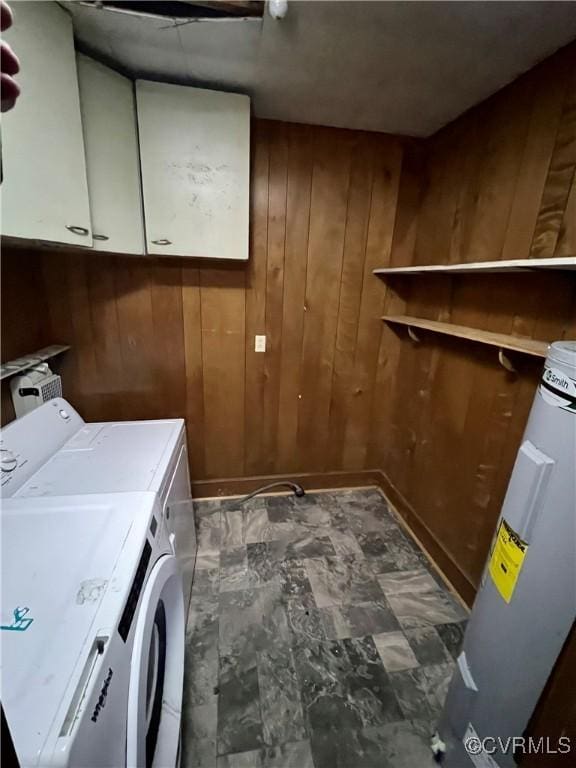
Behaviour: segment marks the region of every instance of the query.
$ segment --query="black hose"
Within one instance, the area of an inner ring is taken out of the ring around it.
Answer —
[[[277,487],[289,487],[293,492],[296,497],[300,498],[305,496],[305,491],[299,484],[289,481],[278,481],[259,488],[247,495],[239,499],[234,499],[233,504],[235,505],[242,504],[246,502],[257,495]]]

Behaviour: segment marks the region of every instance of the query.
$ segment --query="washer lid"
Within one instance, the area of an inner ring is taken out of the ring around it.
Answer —
[[[127,538],[137,511],[142,511],[142,503],[153,505],[150,493],[95,498],[69,497],[65,499],[4,499],[1,513],[2,535],[1,639],[2,645],[1,698],[18,756],[22,764],[35,764],[51,727],[61,728],[62,724],[53,722],[64,697],[72,697],[79,672],[98,632],[110,625],[110,616],[120,612],[126,594],[131,562],[136,556],[127,545]],[[122,576],[115,569],[123,548],[125,552],[121,561]],[[106,616],[99,615],[104,600],[107,607]]]
[[[17,496],[64,496],[70,494],[90,494],[147,491],[159,491],[169,463],[185,424],[182,419],[148,421],[86,424],[70,439],[17,491]]]

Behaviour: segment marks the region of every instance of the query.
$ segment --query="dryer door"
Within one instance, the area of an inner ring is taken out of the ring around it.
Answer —
[[[158,560],[151,572],[144,591],[135,632],[131,666],[127,721],[127,765],[133,768],[146,768],[176,766],[178,756],[183,682],[184,654],[184,635],[185,629],[182,578],[176,557],[166,554]]]

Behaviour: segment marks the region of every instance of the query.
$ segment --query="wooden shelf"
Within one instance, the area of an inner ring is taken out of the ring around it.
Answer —
[[[423,329],[442,334],[469,340],[493,346],[505,350],[509,350],[543,358],[547,357],[548,343],[540,341],[504,334],[496,333],[454,324],[403,315],[389,315],[381,318],[388,323]]]
[[[564,258],[526,259],[447,264],[445,264],[382,268],[374,270],[374,274],[380,276],[384,275],[405,274],[450,273],[494,273],[517,272],[527,272],[544,269],[567,270],[576,270],[576,257],[566,257]]]
[[[70,349],[70,345],[52,345],[24,357],[9,361],[0,365],[0,380],[4,379],[23,371],[28,370],[39,364],[48,360],[55,356],[60,354]]]

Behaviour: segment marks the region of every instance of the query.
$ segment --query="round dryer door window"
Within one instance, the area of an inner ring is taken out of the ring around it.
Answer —
[[[127,765],[133,768],[150,768],[176,765],[179,746],[184,660],[184,608],[181,573],[175,557],[166,555],[160,558],[151,571],[143,594],[135,631],[131,667],[127,725]]]

